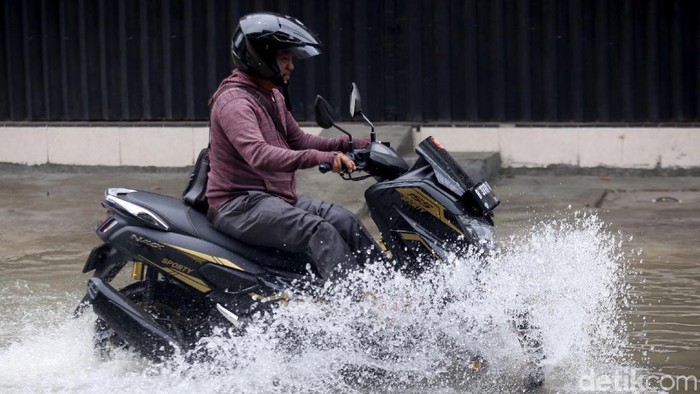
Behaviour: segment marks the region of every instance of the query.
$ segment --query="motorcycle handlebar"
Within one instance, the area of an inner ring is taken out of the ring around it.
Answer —
[[[346,153],[346,157],[347,156],[355,163],[356,167],[356,171],[361,171],[365,168],[365,164],[361,157],[354,153]],[[332,165],[328,163],[324,163],[319,165],[319,171],[322,173],[326,173],[332,170]],[[348,172],[344,167],[341,171],[341,175]]]

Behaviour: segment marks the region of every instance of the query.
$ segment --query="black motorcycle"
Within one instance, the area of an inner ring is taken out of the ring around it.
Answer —
[[[130,189],[109,188],[101,205],[107,210],[107,217],[97,228],[96,234],[105,242],[90,253],[82,272],[95,271],[87,284],[87,293],[80,309],[91,304],[97,316],[95,339],[98,345],[112,344],[125,345],[147,357],[157,359],[191,349],[200,338],[211,333],[214,326],[238,325],[258,311],[287,298],[303,283],[314,285],[309,256],[245,244],[214,230],[202,212],[178,198]],[[371,129],[371,142],[366,149],[354,149],[348,154],[365,176],[340,172],[345,180],[355,180],[373,177],[378,181],[366,190],[365,197],[372,218],[381,233],[381,242],[396,270],[415,275],[468,249],[485,254],[493,247],[493,210],[499,203],[487,181],[475,183],[435,139],[429,136],[416,147],[418,159],[411,167],[387,144],[377,142],[374,127],[362,112],[359,92],[353,83],[350,111],[353,117],[362,117]],[[542,359],[541,347],[526,320],[514,319],[521,342],[536,364]],[[328,103],[319,96],[315,105],[317,123],[324,128],[335,127],[352,137],[332,120]],[[131,266],[132,283],[119,289],[110,283],[127,265]],[[536,386],[544,380],[539,366],[533,381]],[[326,173],[330,166],[322,165],[319,170]]]

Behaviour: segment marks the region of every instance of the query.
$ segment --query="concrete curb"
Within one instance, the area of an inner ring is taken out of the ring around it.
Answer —
[[[395,131],[413,126],[377,126],[378,139],[390,140],[403,156],[409,154],[404,147],[412,152],[412,145],[433,134],[449,152],[493,152],[499,154],[500,168],[546,168],[550,166],[568,166],[580,168],[673,169],[685,169],[700,168],[700,128],[682,127],[522,127],[511,125],[480,127],[415,127],[411,141],[405,141],[406,135]],[[127,126],[111,125],[58,126],[28,124],[19,126],[7,125],[0,127],[0,163],[35,165],[51,164],[58,165],[160,167],[182,167],[192,165],[199,151],[208,143],[208,131],[206,126],[190,125]],[[356,136],[368,135],[368,129],[365,125],[356,122],[342,125],[356,131]],[[320,128],[304,127],[307,132],[320,133]]]
[[[603,167],[641,169],[670,168],[693,168],[700,167],[700,129],[687,127],[552,127],[519,127],[512,125],[504,125],[500,127],[422,127],[414,138],[421,139],[433,134],[450,151],[466,151],[497,152],[501,155],[501,168],[542,168],[553,165],[559,165],[586,168]]]

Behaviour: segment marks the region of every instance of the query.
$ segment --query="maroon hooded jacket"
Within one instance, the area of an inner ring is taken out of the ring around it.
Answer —
[[[297,200],[295,171],[333,162],[336,151],[346,151],[348,147],[348,137],[327,138],[304,133],[285,105],[283,95],[276,89],[266,91],[256,85],[248,75],[237,69],[219,85],[217,92],[225,85],[233,82],[257,88],[277,112],[284,128],[284,133],[280,133],[268,113],[252,94],[241,88],[231,88],[221,93],[212,106],[210,120],[210,169],[206,195],[210,206],[216,210],[230,200],[248,191],[264,191],[278,196],[291,204]],[[370,139],[357,139],[356,146],[361,147],[366,146]]]

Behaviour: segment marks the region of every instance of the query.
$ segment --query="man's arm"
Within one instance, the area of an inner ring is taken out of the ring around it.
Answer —
[[[267,171],[273,171],[292,172],[298,169],[309,168],[325,163],[334,163],[334,152],[323,152],[318,149],[291,150],[269,144],[264,138],[255,111],[253,102],[243,98],[234,98],[216,109],[218,113],[215,119],[219,123],[227,138],[243,158],[252,168]]]
[[[344,135],[336,138],[318,136],[304,132],[290,113],[285,110],[287,131],[287,137],[290,147],[295,150],[312,149],[323,151],[336,151],[347,152],[349,148],[348,137]],[[365,138],[353,138],[355,148],[364,148],[370,143],[370,137]]]

